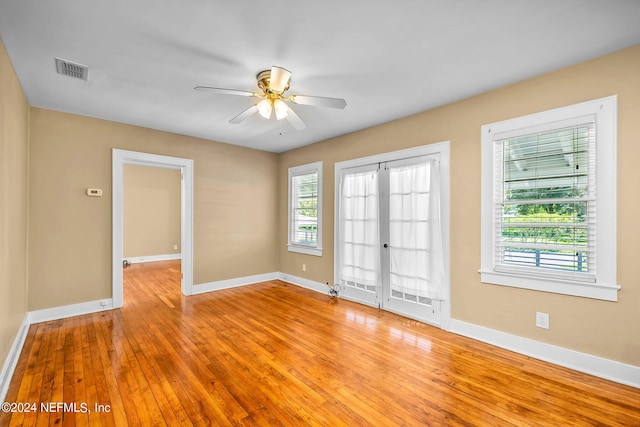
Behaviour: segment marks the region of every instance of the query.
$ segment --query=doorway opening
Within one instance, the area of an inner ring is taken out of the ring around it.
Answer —
[[[132,278],[147,272],[152,276],[162,267],[173,277],[172,284],[176,286],[175,293],[181,293],[181,269],[180,264],[181,256],[180,237],[181,219],[181,170],[177,168],[153,167],[129,164],[124,164],[123,201],[123,265],[125,269],[123,282],[124,296],[123,305],[128,305],[129,293],[140,291],[141,287],[131,286]],[[136,299],[147,293],[143,291]],[[179,278],[177,286],[175,277]]]
[[[174,169],[179,170],[181,175],[180,226],[181,270],[181,292],[185,295],[191,295],[193,291],[193,160],[153,154],[114,149],[112,163],[112,192],[113,196],[112,205],[112,240],[113,244],[112,253],[112,295],[114,308],[123,307],[124,216],[124,165],[135,165]]]

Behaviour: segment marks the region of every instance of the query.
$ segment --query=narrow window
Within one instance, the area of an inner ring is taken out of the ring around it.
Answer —
[[[288,243],[288,250],[318,256],[322,255],[322,205],[321,201],[322,177],[322,162],[315,163],[289,168],[289,199],[288,230],[289,234]]]

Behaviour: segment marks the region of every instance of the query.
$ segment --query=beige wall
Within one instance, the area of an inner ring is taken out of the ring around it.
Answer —
[[[194,159],[194,284],[278,271],[278,255],[274,250],[277,204],[277,155],[260,151],[127,125],[32,107],[30,117],[30,163],[29,310],[35,310],[107,298],[111,297],[111,149],[115,148]],[[103,197],[86,197],[86,188],[103,188]]]
[[[181,224],[181,170],[125,164],[123,168],[124,193],[123,198],[124,209],[123,214],[123,252],[125,258],[138,257],[146,257],[156,255],[180,254]]]
[[[280,187],[278,232],[281,271],[324,283],[333,280],[333,258],[334,162],[448,140],[451,141],[451,305],[453,318],[513,334],[634,365],[640,366],[640,268],[637,245],[640,240],[640,201],[638,190],[640,183],[640,138],[640,45],[607,56],[493,91],[488,93],[396,121],[282,154],[280,160],[278,183]],[[619,118],[618,139],[618,283],[622,286],[617,303],[485,284],[479,282],[480,252],[480,178],[481,158],[480,127],[485,124],[615,94],[618,98]],[[286,250],[287,168],[319,160],[324,160],[323,217],[323,257],[317,257],[291,253]],[[535,311],[549,312],[551,328],[547,330],[534,327]],[[304,273],[301,267],[304,262],[308,268]]]
[[[0,39],[0,370],[3,366],[27,311],[27,217],[28,169],[28,106],[3,44]]]

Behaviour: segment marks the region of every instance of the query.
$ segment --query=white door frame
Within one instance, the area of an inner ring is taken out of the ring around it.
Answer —
[[[123,165],[128,164],[181,170],[182,176],[181,207],[181,257],[182,281],[181,290],[184,295],[191,295],[193,291],[193,189],[194,163],[192,159],[188,159],[117,149],[112,149],[112,290],[113,308],[123,307],[123,212],[124,208],[123,193],[124,180],[123,171]]]
[[[450,230],[449,209],[450,201],[449,188],[450,184],[449,171],[450,145],[449,141],[445,141],[428,145],[350,160],[335,163],[334,218],[339,218],[340,191],[339,186],[341,172],[345,169],[415,157],[428,156],[436,153],[440,153],[441,213],[441,221],[445,269],[445,299],[441,306],[441,319],[439,327],[448,331],[450,327],[451,311],[450,270],[450,247],[449,238]],[[339,247],[339,230],[337,219],[334,225],[334,283],[338,283]],[[355,302],[368,303],[362,301]]]

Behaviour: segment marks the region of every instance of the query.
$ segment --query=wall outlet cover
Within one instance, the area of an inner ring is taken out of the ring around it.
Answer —
[[[549,314],[541,312],[536,312],[536,326],[541,328],[548,329],[549,329],[549,322],[550,324],[549,318]]]

